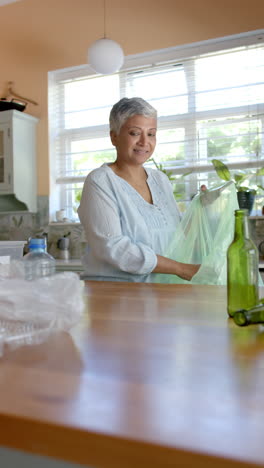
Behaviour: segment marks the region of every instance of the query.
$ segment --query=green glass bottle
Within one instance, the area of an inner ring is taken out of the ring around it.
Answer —
[[[250,309],[259,303],[259,298],[258,277],[259,279],[258,266],[259,260],[257,247],[250,238],[248,224],[248,210],[240,209],[235,211],[235,229],[234,240],[230,245],[227,252],[227,298],[228,316],[233,317],[235,312],[241,309]]]
[[[240,326],[245,326],[251,324],[264,323],[264,305],[262,304],[261,304],[249,310],[242,309],[235,312],[235,313],[233,317],[235,323]]]

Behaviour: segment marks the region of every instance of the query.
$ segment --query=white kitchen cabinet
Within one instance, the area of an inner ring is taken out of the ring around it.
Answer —
[[[38,119],[34,117],[16,110],[0,111],[0,195],[10,195],[14,194],[19,201],[26,204],[26,209],[30,212],[37,212],[37,186],[36,163],[36,127]]]

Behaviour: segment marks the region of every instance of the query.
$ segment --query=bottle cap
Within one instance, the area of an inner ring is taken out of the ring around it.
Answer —
[[[29,242],[29,248],[46,248],[46,239],[44,238],[31,238]]]

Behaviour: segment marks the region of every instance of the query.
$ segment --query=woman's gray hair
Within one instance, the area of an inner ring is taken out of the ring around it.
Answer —
[[[138,97],[131,98],[123,98],[114,105],[110,113],[109,121],[110,125],[110,131],[113,131],[117,134],[119,134],[121,128],[127,120],[131,117],[135,115],[142,115],[145,117],[149,117],[157,119],[157,113],[156,109],[143,99]]]

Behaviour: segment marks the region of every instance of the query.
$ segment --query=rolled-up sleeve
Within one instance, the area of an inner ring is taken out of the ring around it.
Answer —
[[[80,205],[78,209],[78,214],[81,222],[84,228],[89,247],[92,251],[94,256],[104,262],[110,264],[116,268],[129,273],[142,275],[151,273],[157,264],[157,257],[154,251],[147,245],[141,242],[133,242],[129,236],[123,234],[118,203],[114,195],[108,187],[102,187],[94,180],[88,176],[85,182]]]

